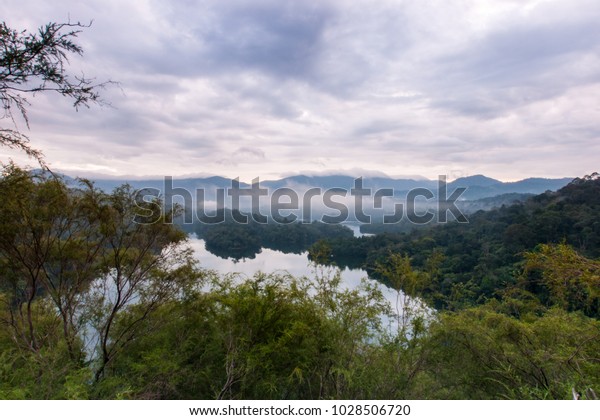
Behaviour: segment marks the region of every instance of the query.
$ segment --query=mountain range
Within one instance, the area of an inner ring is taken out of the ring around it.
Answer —
[[[538,194],[549,190],[556,191],[571,182],[573,178],[529,178],[513,182],[504,182],[482,175],[476,175],[459,178],[447,183],[448,195],[457,188],[463,187],[467,190],[461,195],[460,200],[475,200],[513,193],[526,194]],[[287,187],[299,192],[312,188],[320,188],[324,190],[332,188],[343,188],[349,190],[354,187],[355,178],[347,175],[333,175],[315,176],[297,175],[275,180],[260,181],[260,186],[272,190]],[[371,188],[373,193],[378,189],[389,188],[394,190],[396,196],[405,196],[408,191],[417,188],[425,188],[436,192],[438,188],[438,180],[420,179],[398,179],[382,177],[366,177],[362,179],[362,188]],[[219,188],[228,189],[232,187],[232,179],[217,176],[216,177],[172,179],[172,188],[182,188],[193,193],[198,189],[205,189],[207,199],[214,197],[214,191]],[[136,189],[149,188],[159,189],[163,195],[168,189],[164,179],[134,180],[124,178],[122,179],[93,179],[96,186],[102,190],[109,191],[124,183],[128,183]],[[246,188],[250,187],[249,183],[240,182],[240,188]]]

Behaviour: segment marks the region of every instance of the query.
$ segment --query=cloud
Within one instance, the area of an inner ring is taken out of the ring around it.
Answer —
[[[504,24],[491,30],[475,42],[469,43],[459,50],[436,58],[432,67],[439,76],[431,86],[439,93],[432,95],[432,106],[480,118],[492,118],[533,102],[559,97],[572,87],[600,82],[600,33],[597,29],[597,22],[600,17],[600,7],[584,1],[582,5],[565,8],[565,2],[554,2],[534,9],[526,16],[515,16]]]
[[[236,73],[255,69],[263,73],[273,75],[279,78],[297,77],[301,78],[312,69],[318,53],[323,31],[332,12],[325,2],[266,1],[214,2],[214,18],[209,26],[196,28],[195,33],[207,47],[204,57],[214,72],[230,71]]]
[[[265,159],[265,152],[261,150],[256,148],[247,147],[243,147],[238,149],[234,152],[234,156],[247,156],[254,159]]]
[[[178,175],[201,172],[248,179],[314,171],[380,171],[392,175],[416,172],[433,179],[440,173],[483,173],[503,180],[529,176],[573,176],[597,170],[600,111],[596,104],[600,89],[600,7],[595,0],[542,0],[487,2],[472,0],[452,0],[436,3],[395,1],[304,1],[262,0],[202,1],[79,2],[63,0],[53,2],[5,0],[0,7],[10,26],[32,29],[50,20],[95,20],[78,38],[85,50],[85,56],[71,60],[70,69],[103,80],[119,80],[122,86],[101,92],[114,107],[83,109],[76,113],[62,97],[39,95],[32,99],[30,136],[35,145],[44,150],[49,162],[77,171],[144,176]]]

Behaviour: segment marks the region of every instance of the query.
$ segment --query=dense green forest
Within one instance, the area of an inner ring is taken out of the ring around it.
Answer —
[[[481,210],[489,210],[524,202],[529,198],[534,196],[534,194],[518,193],[505,193],[497,196],[487,197],[474,200],[466,200],[456,202],[457,208],[465,215],[470,215]],[[400,233],[409,233],[415,229],[427,227],[437,223],[435,216],[430,222],[423,224],[416,224],[412,222],[406,217],[402,218],[398,223],[384,223],[382,215],[378,216],[376,215],[371,218],[371,223],[360,225],[360,233],[365,234]],[[416,213],[428,211],[434,213],[438,210],[434,207],[427,209],[425,207]],[[452,214],[448,212],[448,222],[454,219]]]
[[[276,220],[270,219],[263,223],[256,222],[254,218],[244,215],[235,210],[221,209],[222,223],[211,223],[199,221],[194,224],[192,231],[205,241],[207,250],[220,257],[237,259],[248,258],[254,258],[263,247],[287,253],[300,253],[305,251],[318,240],[325,239],[346,239],[354,237],[352,231],[344,226],[316,222],[309,223],[291,222],[286,219]],[[235,215],[239,221],[243,217],[248,217],[248,223],[238,223],[234,217]]]
[[[379,235],[372,238],[331,240],[313,248],[313,275],[305,278],[260,273],[245,279],[203,270],[192,257],[184,234],[167,220],[160,202],[146,202],[126,185],[106,194],[87,182],[69,189],[61,179],[6,166],[0,179],[0,392],[2,398],[56,398],[313,399],[570,398],[574,389],[589,399],[600,386],[600,322],[598,318],[600,263],[597,259],[598,179],[580,179],[558,192],[535,197],[523,205],[475,215],[470,224],[453,224],[399,236]],[[372,261],[373,269],[402,296],[403,304],[391,309],[378,288],[367,282],[354,291],[340,288],[339,269],[320,264],[355,243],[359,261]],[[442,309],[432,312],[418,303],[437,293],[444,295]],[[365,248],[364,243],[386,245]]]
[[[556,257],[575,258],[569,253],[575,251],[583,257],[596,258],[600,257],[600,179],[595,175],[577,179],[556,192],[547,192],[511,206],[505,206],[489,211],[480,211],[470,215],[468,224],[451,223],[414,229],[408,233],[387,233],[367,237],[325,240],[313,246],[313,252],[324,246],[331,250],[329,262],[342,266],[365,268],[372,276],[382,278],[376,269],[392,254],[408,255],[415,269],[431,273],[430,279],[423,291],[426,298],[438,308],[460,308],[484,302],[493,297],[500,297],[507,289],[516,286],[534,294],[547,303],[550,292],[539,284],[540,271],[546,270],[540,260],[537,269],[532,262],[534,253],[545,252],[549,261]],[[578,279],[573,279],[571,294],[578,294],[579,302],[571,302],[572,309],[583,310],[587,315],[598,317],[600,308],[597,294]],[[592,269],[589,280],[597,286],[599,272]],[[543,245],[554,245],[550,249]],[[568,273],[560,274],[572,277]]]

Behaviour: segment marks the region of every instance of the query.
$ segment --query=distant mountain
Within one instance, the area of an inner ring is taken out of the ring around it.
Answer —
[[[343,175],[315,176],[308,176],[301,175],[283,178],[279,180],[267,181],[261,182],[261,186],[274,189],[285,187],[302,189],[313,188],[320,188],[324,190],[335,188],[343,188],[349,190],[354,187],[356,178],[351,176]],[[398,192],[408,191],[415,188],[424,188],[437,189],[437,181],[422,179],[418,180],[412,179],[397,179],[381,177],[362,177],[362,184],[363,188],[370,188],[374,190],[386,188],[390,188]]]
[[[544,178],[529,178],[514,182],[503,182],[477,174],[477,176],[465,178],[460,178],[448,184],[449,190],[460,187],[466,187],[467,189],[461,197],[461,199],[476,200],[478,199],[513,193],[526,194],[539,194],[548,191],[555,191],[563,187],[573,180],[573,178],[548,179]]]
[[[544,178],[529,178],[514,182],[504,182],[480,174],[459,178],[447,183],[447,195],[451,194],[456,188],[467,188],[459,199],[470,201],[512,193],[525,194],[538,194],[548,191],[555,191],[567,185],[573,178],[548,179]],[[259,185],[272,191],[284,187],[291,188],[298,192],[304,191],[310,188],[319,188],[326,190],[333,188],[342,188],[350,191],[355,185],[355,178],[347,175],[335,175],[317,176],[297,175],[275,180],[261,180]],[[362,178],[362,187],[371,189],[372,195],[379,189],[392,189],[396,197],[404,198],[409,191],[416,188],[426,188],[437,194],[438,180],[418,179],[397,179],[378,176]],[[216,190],[220,188],[227,189],[232,188],[232,180],[224,177],[212,176],[213,177],[197,178],[173,179],[171,187],[175,189],[180,188],[188,190],[195,199],[195,191],[199,189],[205,189],[205,199],[214,199]],[[104,191],[111,191],[125,182],[137,189],[150,188],[158,190],[164,195],[167,191],[168,183],[165,179],[135,180],[124,178],[122,179],[93,179],[96,186]],[[246,188],[251,187],[248,183],[240,182],[240,188]],[[182,190],[174,190],[172,193],[176,194]]]
[[[501,181],[481,175],[476,175],[472,176],[459,178],[449,183],[448,185],[454,188],[463,187],[492,187],[504,184]]]
[[[281,179],[261,182],[261,186],[273,189],[285,187],[296,188],[310,188],[319,187],[323,189],[338,188],[348,188],[352,186],[354,178],[350,176],[344,175],[314,176],[297,175]]]
[[[92,180],[97,188],[108,192],[121,185],[126,183],[137,189],[154,189],[159,191],[163,194],[165,194],[170,185],[173,189],[183,189],[190,192],[194,196],[196,190],[203,189],[207,192],[207,195],[212,196],[214,191],[219,188],[228,189],[232,187],[232,180],[230,179],[218,176],[212,176],[214,177],[200,178],[172,179],[170,182],[167,178],[163,179],[137,180],[123,179],[94,179]],[[240,188],[248,188],[249,184],[240,181]],[[174,190],[174,194],[178,194],[178,190]]]
[[[549,190],[556,191],[569,183],[573,178],[546,179],[542,178],[530,178],[514,182],[504,182],[482,175],[471,176],[459,178],[447,184],[449,195],[457,188],[466,188],[460,200],[474,200],[512,193],[525,194],[539,194]],[[354,187],[355,178],[350,176],[341,176],[297,176],[289,177],[278,180],[261,182],[262,186],[272,189],[287,187],[300,190],[317,187],[325,190],[336,187],[349,190]],[[438,180],[397,179],[381,177],[366,177],[362,179],[362,188],[370,188],[374,191],[385,188],[393,189],[396,196],[405,197],[408,191],[418,188],[426,188],[436,193],[438,188]]]
[[[526,193],[506,193],[495,196],[482,198],[474,200],[465,200],[458,203],[458,206],[463,213],[470,214],[480,210],[489,210],[518,203],[522,203],[535,196],[534,194]]]
[[[555,191],[563,187],[572,181],[573,178],[545,179],[547,178],[528,178],[523,180],[514,182],[505,183],[505,187],[514,190],[510,192],[528,193],[533,194],[548,191]],[[540,190],[544,189],[544,191]]]

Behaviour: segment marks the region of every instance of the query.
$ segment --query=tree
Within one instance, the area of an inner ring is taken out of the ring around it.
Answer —
[[[128,186],[119,187],[111,195],[95,189],[91,183],[85,182],[77,189],[64,183],[59,177],[28,173],[12,165],[4,168],[0,177],[0,238],[0,331],[0,341],[10,341],[5,352],[0,342],[0,363],[7,356],[11,361],[10,366],[34,364],[40,369],[29,369],[27,375],[40,384],[52,372],[57,373],[57,367],[73,367],[63,371],[66,376],[90,366],[98,381],[108,367],[136,337],[148,317],[162,305],[181,296],[184,290],[197,284],[200,276],[191,250],[185,247],[185,234],[169,223],[159,201],[144,202],[143,194],[135,192]],[[53,396],[50,385],[48,393],[30,394],[35,397]],[[128,311],[135,304],[136,311]]]
[[[167,302],[148,316],[137,337],[107,370],[105,377],[96,386],[96,398],[114,398],[115,394],[124,393],[133,398],[184,399],[368,399],[376,397],[390,399],[398,397],[395,383],[385,387],[390,393],[382,394],[381,374],[392,371],[380,356],[378,341],[382,334],[381,315],[387,312],[387,305],[379,289],[367,283],[354,290],[342,290],[338,270],[334,275],[316,279],[296,278],[289,275],[258,273],[247,279],[232,275],[224,277],[213,276],[203,288],[192,291],[180,299]],[[138,304],[128,307],[124,313],[139,313]]]
[[[186,235],[167,221],[173,216],[169,213],[163,214],[161,202],[146,202],[140,193],[126,185],[116,189],[103,201],[100,231],[106,242],[106,246],[99,255],[101,276],[93,282],[86,297],[86,305],[93,311],[92,327],[96,332],[99,350],[97,359],[96,380],[100,379],[109,363],[136,337],[143,322],[164,303],[182,296],[183,290],[194,286],[200,280],[201,274],[195,267],[197,262],[190,247],[185,247]],[[134,303],[138,310],[121,315]]]
[[[5,198],[0,205],[0,290],[8,291],[11,298],[13,313],[10,324],[15,336],[20,338],[21,345],[35,352],[39,351],[42,345],[34,317],[36,300],[42,293],[52,300],[61,319],[63,335],[71,356],[77,359],[76,338],[79,327],[76,322],[76,315],[80,310],[79,296],[91,281],[99,275],[97,257],[107,241],[100,233],[97,213],[100,203],[98,194],[89,188],[71,192],[58,178],[45,178],[41,175],[34,176],[11,165],[3,171],[0,181],[0,191]]]
[[[83,48],[73,41],[83,29],[91,26],[78,23],[59,23],[51,22],[39,28],[38,33],[29,33],[25,31],[18,31],[9,27],[4,21],[0,25],[0,100],[4,112],[0,119],[11,119],[12,128],[0,128],[0,145],[22,151],[39,162],[45,168],[42,152],[30,146],[28,137],[18,130],[17,117],[19,114],[29,128],[27,109],[30,104],[28,99],[29,95],[41,92],[55,92],[72,100],[75,108],[101,102],[98,90],[113,82],[109,81],[98,83],[84,76],[69,75],[66,68],[69,62],[69,55],[83,55]]]
[[[426,371],[436,380],[437,394],[434,398],[449,399],[571,399],[573,388],[582,392],[589,389],[596,390],[600,385],[600,367],[597,356],[600,349],[600,322],[579,313],[570,313],[556,307],[540,315],[533,313],[521,314],[521,320],[506,314],[506,306],[501,302],[491,301],[486,304],[452,313],[446,312],[431,326],[426,346],[431,350],[426,362]]]
[[[583,311],[587,316],[600,318],[600,261],[593,259],[589,259],[579,254],[570,246],[563,243],[558,245],[546,244],[541,244],[533,251],[524,253],[525,260],[521,283],[523,288],[536,294],[544,305],[550,306],[555,305],[569,311]]]
[[[422,320],[426,313],[426,306],[418,297],[428,280],[428,274],[412,270],[410,258],[405,255],[391,253],[388,257],[385,263],[377,263],[375,270],[383,279],[388,284],[396,291],[396,300],[395,307],[398,325],[398,331],[399,335],[403,336],[409,333],[414,334],[419,333],[414,329],[419,327]]]

